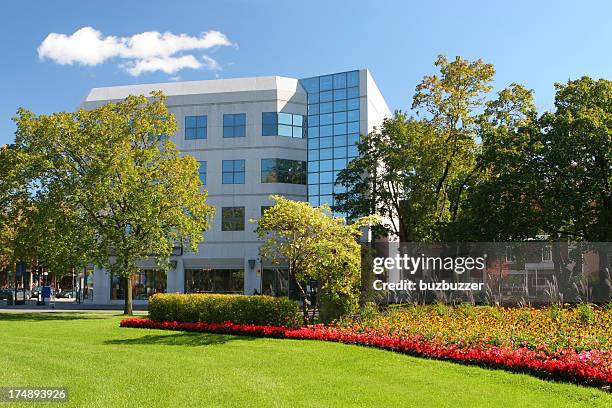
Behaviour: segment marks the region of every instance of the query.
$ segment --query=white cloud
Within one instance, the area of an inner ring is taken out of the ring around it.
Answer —
[[[128,60],[119,65],[132,75],[136,76],[146,72],[160,71],[171,74],[185,68],[217,70],[222,69],[217,61],[206,55],[202,55],[200,59],[191,54],[181,54],[188,51],[203,50],[219,46],[236,46],[224,34],[218,31],[208,31],[203,33],[198,38],[186,34],[160,33],[156,31],[144,32],[128,37],[103,36],[101,32],[91,27],[83,27],[70,35],[54,33],[50,33],[38,47],[38,55],[41,60],[49,59],[61,65],[71,65],[76,64],[88,66],[94,66],[114,58]]]
[[[138,76],[145,72],[150,72],[161,71],[168,74],[173,74],[184,68],[196,69],[201,68],[204,64],[198,60],[192,55],[186,55],[179,57],[158,57],[139,60],[125,65],[124,67],[128,73],[134,76]]]

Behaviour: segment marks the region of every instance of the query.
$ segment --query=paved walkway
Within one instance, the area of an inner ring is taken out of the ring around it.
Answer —
[[[17,305],[7,306],[4,302],[0,302],[0,313],[45,313],[88,312],[92,311],[109,312],[114,312],[123,311],[123,305],[105,305],[79,304],[75,302],[60,301],[56,302],[52,305],[47,304],[43,306],[37,306],[35,301],[29,301],[24,305]],[[147,312],[147,305],[134,305],[132,309],[136,312]]]

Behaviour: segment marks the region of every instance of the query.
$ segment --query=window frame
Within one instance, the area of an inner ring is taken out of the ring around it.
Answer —
[[[227,232],[244,231],[245,229],[245,215],[246,211],[244,206],[233,206],[229,207],[221,207],[221,231]],[[229,229],[227,228],[232,227],[234,222],[237,223],[239,219],[230,220],[226,220],[225,217],[231,216],[225,212],[235,211],[239,209],[242,213],[241,216],[242,220],[241,225],[241,229]]]

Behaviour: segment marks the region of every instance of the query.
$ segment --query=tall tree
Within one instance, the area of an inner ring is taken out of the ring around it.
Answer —
[[[69,253],[76,264],[87,259],[123,278],[126,290],[124,314],[132,314],[132,287],[130,281],[141,259],[153,258],[164,270],[170,266],[169,260],[175,246],[184,244],[196,252],[203,238],[202,233],[209,227],[214,208],[206,204],[206,191],[201,191],[201,183],[197,174],[198,162],[192,157],[181,157],[173,144],[166,136],[175,133],[176,122],[164,104],[164,95],[154,92],[151,97],[134,96],[90,110],[38,116],[24,109],[18,110],[16,147],[25,166],[19,176],[31,194],[39,216],[39,224],[47,228],[54,245],[45,247],[45,261],[65,266],[61,258]]]
[[[402,242],[419,241],[437,241],[449,238],[449,227],[458,217],[465,198],[465,192],[478,176],[481,170],[477,163],[478,145],[477,122],[494,74],[493,66],[479,60],[471,62],[458,57],[450,63],[445,56],[439,56],[435,64],[440,69],[440,75],[426,76],[416,88],[412,107],[422,115],[420,119],[411,118],[401,112],[396,112],[393,118],[386,119],[381,128],[362,138],[359,144],[360,157],[351,162],[339,175],[338,182],[347,187],[347,193],[337,194],[337,209],[355,217],[378,213],[384,218],[378,233],[391,233]]]
[[[477,132],[480,139],[480,151],[475,162],[480,174],[468,186],[462,212],[453,226],[453,238],[468,241],[518,241],[534,237],[542,232],[542,207],[543,181],[537,162],[541,149],[537,111],[533,102],[533,92],[518,84],[513,84],[509,87],[499,92],[497,98],[486,103],[484,111],[477,120]]]
[[[437,219],[440,224],[440,238],[444,239],[444,229],[446,224],[457,219],[465,190],[480,170],[476,162],[478,148],[476,126],[479,110],[483,108],[485,98],[492,88],[491,85],[495,72],[493,65],[485,63],[481,60],[469,61],[458,56],[451,62],[441,54],[434,64],[440,69],[440,76],[436,75],[426,76],[416,88],[412,108],[419,112],[424,111],[428,120],[435,126],[439,139],[438,143],[444,148],[442,171],[435,176],[435,195]]]
[[[542,133],[542,150],[540,167],[544,177],[546,189],[542,202],[543,210],[546,215],[544,229],[551,234],[562,234],[574,239],[595,242],[612,242],[612,81],[603,79],[595,80],[588,76],[562,84],[556,84],[555,112],[543,114],[541,119]],[[599,248],[600,283],[597,295],[604,299],[609,299],[610,293],[609,261],[607,244]]]

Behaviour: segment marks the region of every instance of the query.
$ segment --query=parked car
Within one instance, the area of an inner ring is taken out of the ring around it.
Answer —
[[[76,291],[75,291],[69,290],[71,291],[61,291],[56,293],[55,296],[57,298],[65,298],[72,299],[76,298]]]
[[[4,288],[0,290],[0,300],[7,300],[9,304],[13,304],[15,300],[15,288]],[[22,301],[28,298],[29,294],[29,290],[24,291],[23,289],[17,289],[16,300]]]
[[[7,300],[8,305],[9,304],[13,304],[14,294],[14,290],[12,293],[10,289],[6,288],[2,288],[1,290],[0,288],[0,300]]]

